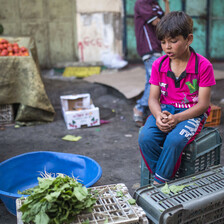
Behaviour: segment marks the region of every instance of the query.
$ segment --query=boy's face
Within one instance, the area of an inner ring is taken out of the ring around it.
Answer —
[[[177,36],[173,38],[169,37],[164,38],[161,42],[161,46],[163,50],[168,56],[171,59],[180,59],[184,56],[187,51],[188,53],[189,45],[192,43],[193,39],[193,34],[189,34],[189,35],[185,40],[184,37],[181,35]]]

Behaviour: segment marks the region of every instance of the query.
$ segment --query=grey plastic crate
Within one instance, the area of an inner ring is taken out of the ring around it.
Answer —
[[[207,167],[220,164],[220,152],[222,144],[222,140],[219,133],[217,129],[210,127],[205,127],[200,133],[184,150],[182,156],[181,164],[179,169],[175,177],[178,178],[193,174],[206,169]],[[142,158],[141,165],[141,186],[145,185],[150,184],[151,180],[151,175],[146,166]]]
[[[164,194],[160,189],[166,184],[154,185],[148,185],[140,188],[135,191],[134,196],[138,205],[144,209],[148,217],[152,223],[159,224],[193,224],[224,223],[224,167],[217,165],[209,168],[196,174],[192,175],[169,182],[167,186],[176,185],[176,186],[183,185],[189,185],[180,192],[175,194],[171,192],[170,194]]]
[[[89,188],[94,192],[97,192],[97,201],[93,208],[91,213],[82,213],[76,216],[75,220],[70,224],[81,224],[86,221],[90,224],[106,224],[104,223],[111,224],[124,224],[128,223],[133,224],[148,224],[148,220],[145,213],[143,209],[136,204],[131,206],[128,201],[128,200],[132,198],[128,191],[128,188],[123,184],[114,184],[110,185],[107,185]],[[22,201],[19,199],[16,200],[17,214],[17,224],[23,224],[21,219],[22,213],[18,210],[21,206]]]

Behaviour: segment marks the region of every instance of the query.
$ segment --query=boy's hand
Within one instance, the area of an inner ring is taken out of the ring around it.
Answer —
[[[168,117],[168,122],[167,123],[172,127],[170,128],[174,129],[178,122],[174,115],[172,114],[171,113]]]
[[[164,113],[162,112],[157,116],[156,120],[156,124],[157,126],[161,131],[166,133],[172,130],[172,129],[169,123],[168,122],[168,116]]]
[[[178,122],[177,121],[177,120],[174,115],[167,111],[163,111],[162,113],[164,114],[163,117],[162,122],[165,123],[169,124],[172,129],[174,129]]]
[[[167,111],[162,111],[156,120],[156,123],[159,129],[164,132],[166,133],[172,131],[170,130],[174,129],[178,122],[177,121],[174,115]]]
[[[162,111],[162,116],[161,114],[162,118],[162,122],[165,123],[166,123],[170,120],[168,118],[171,113],[167,111]]]

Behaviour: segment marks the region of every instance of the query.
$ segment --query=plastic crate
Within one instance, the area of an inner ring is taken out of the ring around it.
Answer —
[[[144,209],[151,223],[160,224],[199,224],[224,223],[224,167],[219,165],[211,167],[207,170],[198,173],[193,175],[169,182],[168,186],[174,185],[178,186],[183,185],[188,185],[183,190],[175,194],[172,191],[168,194],[163,193],[161,189],[165,184],[155,185],[148,185],[140,188],[135,191],[134,196],[138,205]]]
[[[72,224],[81,224],[87,220],[89,224],[94,224],[117,223],[115,224],[129,223],[133,224],[135,223],[144,224],[148,224],[148,220],[145,213],[143,209],[136,204],[131,206],[127,200],[132,199],[132,198],[128,192],[128,188],[123,184],[115,184],[111,185],[108,185],[89,188],[94,192],[97,192],[97,201],[93,208],[91,213],[82,213],[76,216],[76,218]],[[17,224],[23,224],[21,217],[22,214],[18,210],[21,205],[22,201],[17,198]]]
[[[190,143],[184,150],[182,154],[182,158],[180,167],[176,174],[175,178],[178,178],[193,174],[200,171],[205,170],[207,167],[220,164],[220,155],[222,143],[222,140],[219,133],[217,129],[211,127],[207,127],[202,129],[202,131],[196,136],[195,140]],[[143,159],[141,159],[141,186],[145,185],[150,184],[151,180],[151,174],[148,170]]]
[[[14,117],[13,106],[9,104],[4,104],[6,105],[0,105],[0,125],[5,124],[9,124],[13,122],[14,121]]]
[[[206,121],[205,126],[206,127],[211,127],[220,125],[221,119],[221,107],[215,105],[211,105],[211,110],[209,115]]]

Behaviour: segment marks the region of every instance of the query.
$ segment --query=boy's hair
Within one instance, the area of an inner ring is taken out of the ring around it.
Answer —
[[[157,23],[156,31],[157,37],[160,41],[167,37],[175,38],[177,36],[182,35],[184,38],[185,39],[187,38],[189,34],[193,33],[193,21],[191,17],[182,11],[172,11],[162,18],[158,24]]]

